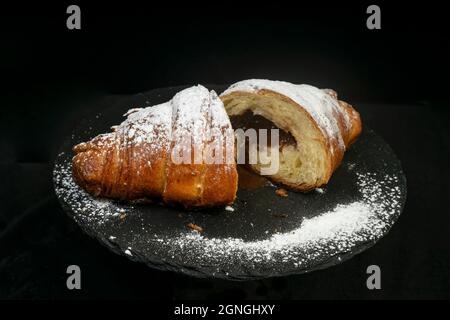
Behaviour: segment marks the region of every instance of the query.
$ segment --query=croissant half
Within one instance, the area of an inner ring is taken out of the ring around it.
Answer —
[[[228,114],[232,120],[241,117],[248,112],[256,117],[262,117],[270,121],[277,127],[294,138],[290,143],[280,145],[279,156],[279,168],[277,172],[267,177],[273,181],[298,191],[308,191],[328,183],[331,176],[342,160],[345,151],[355,140],[361,132],[361,122],[359,114],[355,111],[351,105],[337,99],[337,94],[332,90],[326,89],[322,90],[309,85],[296,85],[288,82],[252,79],[235,83],[220,95]],[[263,167],[262,163],[249,164],[253,170],[260,174]],[[249,119],[249,126],[256,122]]]
[[[225,111],[223,104],[214,91],[209,92],[205,87],[199,85],[184,90],[176,94],[171,101],[152,107],[131,110],[126,114],[127,118],[113,132],[100,135],[88,142],[76,145],[73,149],[76,154],[73,160],[73,175],[76,182],[92,195],[129,200],[145,198],[160,199],[166,203],[177,203],[189,207],[201,207],[225,205],[234,202],[237,189],[237,173],[234,158],[234,137],[229,119]]]

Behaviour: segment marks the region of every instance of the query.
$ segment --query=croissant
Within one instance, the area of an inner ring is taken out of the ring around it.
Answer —
[[[236,157],[239,163],[242,146],[237,135],[237,148],[233,129],[277,129],[278,139],[269,139],[267,145],[259,144],[256,149],[247,148],[258,156],[255,163],[244,163],[256,172],[295,191],[308,191],[326,184],[342,160],[345,151],[359,136],[362,126],[359,114],[346,102],[338,100],[336,91],[305,85],[297,85],[286,82],[254,79],[239,82],[229,87],[219,98],[214,91],[209,92],[204,86],[194,86],[178,93],[168,102],[152,107],[130,110],[124,115],[128,118],[109,133],[100,135],[88,142],[78,144],[74,147],[73,174],[75,181],[92,195],[128,200],[144,199],[159,199],[168,204],[180,204],[186,207],[207,207],[231,204],[236,197],[237,187]],[[269,173],[265,168],[277,162],[276,171]],[[269,163],[260,160],[268,155]]]
[[[76,182],[92,195],[126,200],[145,199],[160,199],[167,204],[180,204],[186,207],[204,207],[225,205],[234,202],[237,189],[237,173],[234,155],[234,137],[229,119],[226,113],[222,102],[214,91],[209,92],[205,87],[199,85],[184,90],[176,94],[171,101],[156,106],[131,110],[126,114],[127,118],[110,133],[100,135],[87,142],[76,145],[73,149],[75,153],[73,160],[73,176]]]
[[[234,128],[280,128],[277,159],[278,163],[278,170],[271,174],[267,174],[267,178],[275,182],[297,191],[308,191],[326,184],[334,171],[342,161],[345,150],[354,142],[361,132],[362,126],[359,113],[355,111],[351,105],[337,99],[337,93],[332,90],[326,89],[322,90],[309,85],[297,85],[287,82],[251,79],[235,83],[220,95]],[[249,165],[251,169],[261,174],[265,166],[259,161]],[[266,152],[270,156],[274,151],[269,147],[265,149],[259,148],[258,153]]]

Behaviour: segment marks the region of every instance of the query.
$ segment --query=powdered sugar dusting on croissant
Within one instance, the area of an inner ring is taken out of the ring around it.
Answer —
[[[151,143],[153,148],[158,149],[165,145],[164,140],[180,140],[184,137],[188,137],[193,139],[194,144],[200,144],[206,139],[205,134],[205,129],[207,125],[207,119],[210,112],[214,114],[211,118],[211,126],[218,128],[231,128],[231,124],[220,100],[214,91],[209,92],[205,87],[198,85],[186,89],[179,92],[170,101],[157,105],[144,108],[133,108],[129,110],[123,115],[128,118],[119,125],[112,127],[114,132],[98,135],[95,139],[100,144],[114,141],[114,137],[125,136],[130,144]],[[218,107],[213,101],[221,103]]]
[[[222,102],[218,96],[215,91],[211,91],[210,94],[211,103],[210,106],[210,120],[211,126],[208,128],[209,132],[209,140],[217,143],[221,143],[221,152],[222,150],[221,159],[222,163],[231,164],[229,163],[234,163],[234,141],[235,143],[234,133],[229,117],[224,108]]]
[[[231,128],[231,125],[229,117],[224,108],[222,102],[218,96],[215,91],[212,90],[210,93],[211,101],[211,114],[212,112],[211,123],[212,127],[217,128]]]
[[[168,102],[156,106],[139,109],[131,109],[125,114],[128,115],[127,119],[116,128],[116,133],[120,135],[126,135],[129,143],[137,143],[150,142],[155,143],[154,147],[159,148],[156,137],[169,137],[171,133],[171,129],[172,110],[171,106]]]
[[[250,79],[237,82],[231,86],[224,92],[220,95],[225,95],[237,91],[252,92],[256,92],[260,90],[269,90],[284,95],[303,107],[311,116],[315,120],[323,134],[336,141],[342,150],[345,150],[345,144],[337,119],[336,115],[341,114],[345,120],[344,124],[348,129],[351,124],[348,114],[341,108],[336,97],[324,90],[319,89],[313,86],[302,84],[298,85],[282,81],[275,81],[263,79]]]
[[[209,92],[204,86],[199,85],[188,88],[177,93],[171,101],[173,115],[174,115],[172,124],[173,132],[172,140],[176,143],[188,139],[196,146],[201,145],[206,139],[205,134],[207,123],[206,117],[207,115],[210,103],[209,98]]]

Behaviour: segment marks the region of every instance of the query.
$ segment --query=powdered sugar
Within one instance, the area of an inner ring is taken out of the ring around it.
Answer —
[[[174,117],[172,125],[172,160],[178,163],[192,161],[191,157],[194,156],[194,163],[211,163],[215,160],[218,163],[225,163],[229,164],[234,163],[234,137],[228,115],[227,115],[222,102],[214,91],[209,91],[204,87],[199,85],[191,87],[180,92],[175,95],[171,102]],[[217,159],[211,159],[213,153],[217,155]]]
[[[172,125],[172,138],[173,144],[185,148],[189,148],[192,146],[202,146],[206,140],[207,117],[210,106],[210,102],[209,91],[204,87],[199,85],[188,88],[176,94],[171,101],[172,108],[174,117]]]
[[[101,134],[97,136],[87,143],[81,143],[90,146],[94,146],[107,149],[113,146],[126,145],[131,145],[140,146],[143,148],[136,148],[133,152],[146,152],[147,156],[165,151],[169,148],[169,140],[172,128],[171,124],[172,114],[171,104],[167,102],[162,104],[151,107],[143,108],[134,108],[125,113],[126,119],[120,125],[112,126],[112,132]],[[88,146],[87,150],[91,149]]]
[[[167,146],[167,140],[171,133],[171,128],[172,110],[169,102],[155,106],[139,109],[135,108],[130,110],[126,113],[127,119],[116,128],[115,132],[118,136],[123,135],[127,138],[127,142],[136,144],[147,143],[151,143],[153,148],[156,151]]]
[[[125,113],[126,120],[119,125],[111,126],[113,132],[98,135],[94,140],[98,146],[103,146],[121,141],[119,140],[124,136],[127,144],[139,144],[143,143],[150,144],[152,149],[158,152],[160,149],[169,147],[166,142],[170,140],[176,143],[188,137],[194,145],[202,145],[206,138],[206,131],[209,120],[212,128],[218,128],[231,127],[231,125],[222,104],[214,91],[209,92],[205,87],[198,85],[186,89],[181,91],[174,96],[172,100],[158,105],[144,108],[132,108]]]
[[[225,210],[230,212],[234,212],[234,208],[231,206],[227,206],[226,205]]]

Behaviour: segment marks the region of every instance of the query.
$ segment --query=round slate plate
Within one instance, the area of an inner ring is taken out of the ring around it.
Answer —
[[[388,145],[375,133],[366,127],[357,142],[347,151],[343,162],[334,174],[327,187],[307,194],[289,192],[287,199],[276,195],[274,185],[251,190],[240,188],[232,211],[223,208],[209,209],[205,211],[186,211],[180,208],[171,208],[156,204],[133,204],[91,197],[73,182],[71,172],[72,146],[82,141],[87,141],[98,134],[110,131],[110,127],[124,121],[122,115],[130,108],[154,105],[168,100],[184,86],[152,90],[147,93],[113,99],[106,110],[86,118],[65,141],[56,160],[54,172],[55,191],[64,209],[80,226],[83,230],[117,253],[155,268],[180,272],[199,277],[216,277],[237,280],[242,280],[302,273],[328,267],[346,260],[368,248],[387,233],[400,214],[406,199],[406,180],[399,161]],[[199,233],[187,227],[190,222],[203,227],[203,232]],[[221,93],[225,86],[207,86]]]

